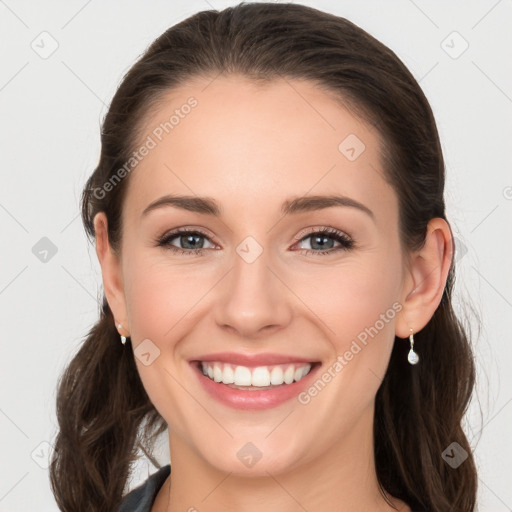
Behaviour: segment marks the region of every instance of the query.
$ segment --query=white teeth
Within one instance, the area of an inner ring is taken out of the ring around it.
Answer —
[[[262,387],[270,385],[270,375],[269,371],[267,367],[258,367],[253,370],[252,374],[251,383],[252,386]]]
[[[225,384],[233,384],[241,386],[266,387],[272,385],[290,384],[303,378],[308,374],[311,368],[311,364],[289,364],[270,366],[263,366],[252,368],[241,366],[233,366],[227,363],[217,362],[201,362],[203,374],[216,382],[221,382]]]
[[[222,382],[225,384],[229,384],[234,383],[234,372],[233,368],[229,365],[224,365],[224,366]]]
[[[295,369],[294,366],[290,366],[285,370],[284,375],[284,383],[289,384],[290,384],[293,382],[295,373]]]
[[[280,367],[274,367],[271,372],[270,375],[270,381],[272,385],[279,385],[283,384],[284,380],[283,371]]]
[[[237,366],[234,373],[234,384],[240,386],[251,386],[251,372],[249,368],[241,366]]]
[[[223,372],[223,371],[220,365],[216,363],[213,368],[213,377],[215,382],[219,382],[222,380]]]

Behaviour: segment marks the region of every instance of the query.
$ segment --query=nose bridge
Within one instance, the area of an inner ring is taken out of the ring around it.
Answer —
[[[226,277],[222,286],[222,297],[217,304],[216,319],[217,324],[222,327],[230,326],[245,337],[255,336],[260,330],[270,327],[283,327],[291,319],[291,306],[288,302],[290,296],[286,292],[286,288],[274,274],[271,255],[272,251],[263,247],[253,237],[248,237],[237,246],[233,259],[232,269]]]

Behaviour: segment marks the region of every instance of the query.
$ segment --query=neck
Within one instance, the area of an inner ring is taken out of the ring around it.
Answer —
[[[289,471],[274,474],[271,469],[260,476],[249,477],[238,475],[234,472],[222,472],[208,463],[179,438],[169,433],[169,443],[172,460],[171,474],[158,495],[153,512],[170,512],[178,510],[207,512],[222,510],[226,512],[244,511],[253,512],[264,510],[268,512],[295,512],[299,510],[331,510],[357,512],[361,511],[388,512],[395,510],[410,512],[409,506],[387,494],[387,501],[379,487],[374,464],[373,439],[373,409],[340,443],[315,458],[302,463],[296,462]]]

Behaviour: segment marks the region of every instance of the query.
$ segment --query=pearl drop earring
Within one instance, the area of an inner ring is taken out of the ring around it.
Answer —
[[[410,328],[411,334],[409,335],[410,345],[410,350],[408,354],[408,362],[412,365],[416,365],[419,361],[419,356],[414,350],[414,343],[413,330],[414,329]]]
[[[120,334],[121,341],[123,345],[126,343],[126,339],[127,339],[126,337]],[[119,330],[120,329],[122,328],[122,324],[120,322],[117,326]]]

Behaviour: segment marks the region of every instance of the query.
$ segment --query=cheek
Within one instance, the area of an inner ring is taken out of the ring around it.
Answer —
[[[174,265],[167,260],[165,255],[154,251],[144,251],[134,250],[125,260],[124,275],[127,276],[125,289],[128,314],[130,321],[130,329],[136,341],[148,338],[154,340],[158,344],[165,340],[169,341],[175,338],[175,327],[186,314],[197,299],[200,284],[200,280],[193,278],[192,266],[182,266]]]
[[[193,409],[194,403],[188,404],[182,387],[187,374],[183,374],[185,365],[179,353],[180,347],[178,341],[193,329],[190,312],[193,305],[197,301],[199,290],[189,284],[192,282],[183,271],[139,256],[131,258],[126,268],[130,283],[125,289],[132,341],[137,369],[144,387],[154,406],[175,432],[186,436],[187,420],[201,414]],[[144,358],[144,353],[149,353],[149,357]]]
[[[316,324],[323,325],[325,334],[338,354],[347,351],[353,339],[360,339],[364,344],[365,334],[370,339],[376,338],[389,340],[394,338],[394,319],[400,306],[395,302],[398,297],[399,274],[397,263],[390,260],[384,260],[376,253],[360,258],[355,258],[338,267],[322,268],[313,269],[295,281],[297,285],[294,289],[302,300],[317,317]],[[381,343],[386,351],[390,344]],[[377,332],[371,327],[376,327]],[[370,329],[372,334],[367,334]]]
[[[319,416],[329,415],[337,425],[347,425],[348,418],[357,418],[366,408],[371,406],[387,368],[395,336],[395,319],[402,306],[396,301],[399,275],[396,261],[392,264],[375,253],[360,260],[355,260],[336,271],[321,269],[302,282],[300,294],[317,316],[316,325],[322,325],[324,335],[330,346],[331,357],[319,378],[329,382],[324,389],[322,384],[314,382],[314,389],[307,390],[306,400],[312,400]],[[314,398],[318,392],[319,399]]]
[[[175,299],[182,296],[184,291],[181,287],[179,279],[172,279],[172,272],[153,272],[146,270],[138,270],[130,274],[130,285],[127,295],[127,306],[132,336],[137,340],[148,338],[156,340],[162,339],[173,326],[179,317],[179,304],[182,302]]]
[[[386,371],[395,337],[395,318],[403,307],[397,300],[398,266],[392,267],[375,256],[375,261],[354,262],[336,271],[323,269],[303,280],[299,294],[315,314],[317,325],[322,325],[323,332],[330,345],[332,355],[319,377],[322,382],[315,381],[302,398],[304,404],[311,401],[318,417],[329,416],[334,424],[347,426],[367,408],[371,406]]]
[[[352,340],[357,339],[364,344],[366,338],[365,333],[372,338],[389,339],[388,332],[394,330],[394,317],[397,309],[392,307],[397,297],[395,293],[396,287],[394,281],[390,279],[390,274],[387,268],[380,268],[375,265],[370,270],[366,268],[358,272],[352,271],[350,276],[345,280],[346,284],[347,295],[343,297],[343,318],[348,329],[344,332]],[[338,322],[341,330],[342,325]],[[381,342],[380,346],[386,345]]]

